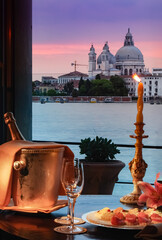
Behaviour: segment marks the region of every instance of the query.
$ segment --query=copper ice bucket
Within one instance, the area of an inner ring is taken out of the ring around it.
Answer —
[[[13,196],[14,205],[23,207],[40,208],[49,208],[53,206],[56,202],[58,197],[58,193],[60,184],[60,179],[63,163],[63,159],[64,147],[58,147],[60,148],[32,149],[33,148],[27,149],[22,149],[17,159],[14,163],[13,189],[12,197]]]

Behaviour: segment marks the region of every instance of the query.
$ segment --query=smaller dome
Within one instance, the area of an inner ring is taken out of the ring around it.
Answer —
[[[104,61],[109,61],[109,64],[115,64],[116,60],[114,56],[112,56],[114,55],[110,53],[109,49],[108,42],[106,42],[103,48],[103,49],[102,53],[98,56],[97,60],[97,64],[101,64],[103,60]]]
[[[114,55],[109,52],[108,54],[109,64],[115,64],[116,63],[116,59]],[[97,60],[97,64],[101,64],[102,62],[102,53],[98,56]]]

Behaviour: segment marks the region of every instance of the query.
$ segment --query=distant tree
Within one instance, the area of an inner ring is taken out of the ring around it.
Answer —
[[[71,82],[66,83],[64,87],[64,91],[68,94],[67,95],[71,96],[74,88],[74,84],[71,80]]]
[[[89,79],[85,80],[80,80],[79,89],[79,94],[80,96],[84,96],[87,95],[88,97],[89,93],[90,89],[91,89],[92,83]]]
[[[97,96],[109,96],[113,94],[113,88],[112,84],[109,80],[105,79],[100,79],[102,80],[97,79],[96,80],[92,80],[92,86],[89,92],[90,95]]]
[[[48,89],[47,95],[50,96],[56,96],[57,94],[55,90],[54,89],[50,89],[49,91]]]
[[[72,97],[78,97],[78,93],[79,93],[77,89],[73,89],[72,93]]]
[[[100,80],[101,78],[100,74],[97,74],[95,78],[97,81],[97,79]]]
[[[81,86],[79,90],[79,95],[82,96],[86,96],[87,92],[87,90],[85,84]]]
[[[85,81],[86,95],[89,95],[89,92],[92,86],[92,82],[88,79]]]
[[[84,85],[85,82],[81,76],[79,83],[79,91],[81,87],[83,85]]]
[[[114,92],[113,93],[114,96],[127,96],[128,94],[128,89],[127,89],[124,81],[122,77],[115,75],[117,76],[112,76],[110,77],[110,81],[112,84]]]
[[[111,76],[110,80],[104,79],[100,79],[100,75],[98,73],[96,76],[96,79],[91,81],[88,79],[85,81],[81,79],[80,81],[79,94],[81,96],[103,96],[127,96],[128,94],[128,90],[126,87],[124,80],[119,76]]]
[[[39,96],[40,94],[39,95],[39,90],[34,90],[32,93],[33,96]]]

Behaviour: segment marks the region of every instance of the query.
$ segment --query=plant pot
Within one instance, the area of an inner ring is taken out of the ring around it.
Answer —
[[[85,175],[84,187],[82,193],[83,194],[112,194],[115,183],[118,179],[118,175],[123,168],[125,167],[125,163],[119,160],[111,160],[107,162],[103,162],[97,163],[99,162],[90,163],[86,162],[83,160],[82,160],[84,168],[84,177]]]

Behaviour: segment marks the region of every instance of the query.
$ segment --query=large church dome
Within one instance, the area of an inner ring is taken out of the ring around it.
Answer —
[[[143,56],[141,52],[137,47],[133,46],[124,46],[120,48],[117,52],[115,56],[116,57],[116,61],[126,61],[126,60],[130,61],[130,60],[134,61],[138,60],[137,61],[141,60],[139,61],[143,61]]]
[[[141,52],[138,48],[134,46],[134,43],[132,35],[130,32],[130,30],[128,27],[128,31],[125,37],[124,44],[124,46],[120,48],[117,52],[115,56],[116,58],[116,67],[121,70],[121,74],[124,75],[131,75],[131,74],[136,72],[138,73],[142,73],[144,69],[144,61],[143,56]]]

